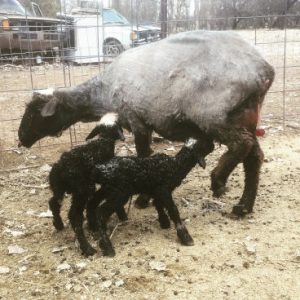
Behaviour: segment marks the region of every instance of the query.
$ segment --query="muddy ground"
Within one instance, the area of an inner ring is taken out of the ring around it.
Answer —
[[[207,159],[207,169],[194,168],[182,185],[174,193],[175,200],[191,234],[196,242],[192,247],[180,246],[174,228],[163,230],[159,228],[156,213],[153,206],[141,211],[131,206],[128,222],[118,225],[112,238],[117,254],[114,258],[103,257],[94,238],[89,234],[89,239],[98,250],[97,254],[88,259],[81,255],[66,216],[70,201],[65,199],[63,212],[66,229],[61,232],[56,232],[47,213],[47,204],[50,194],[47,185],[48,165],[57,159],[61,151],[40,152],[36,149],[5,152],[2,161],[5,165],[0,174],[0,299],[271,299],[299,299],[300,295],[300,143],[300,132],[288,130],[285,134],[269,129],[261,142],[265,155],[265,162],[262,169],[260,186],[254,213],[241,220],[232,219],[227,215],[242,193],[243,179],[242,166],[238,167],[230,178],[226,195],[219,199],[213,199],[210,190],[209,174],[224,149],[220,146]],[[155,150],[173,154],[182,146],[162,141],[154,145]],[[119,143],[117,152],[131,152],[133,146],[129,144],[129,148]],[[112,218],[111,229],[117,224],[117,220]]]

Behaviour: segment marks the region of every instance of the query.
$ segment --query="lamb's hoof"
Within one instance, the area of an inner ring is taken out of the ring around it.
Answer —
[[[53,221],[53,224],[56,229],[56,230],[60,231],[64,229],[64,225],[62,221],[63,220],[57,220]]]
[[[122,222],[124,222],[128,220],[128,218],[127,214],[123,208],[122,210],[120,210],[116,212],[119,220]]]
[[[170,222],[171,221],[167,218],[163,218],[165,219],[159,219],[159,222],[161,229],[169,229],[171,225]]]
[[[193,246],[194,244],[194,242],[192,238],[189,234],[187,230],[188,229],[183,229],[185,230],[181,230],[177,232],[177,234],[180,240],[182,245],[189,246]]]
[[[125,222],[128,221],[128,217],[127,214],[123,216],[120,216],[118,217],[121,222]]]
[[[114,257],[115,255],[116,254],[114,249],[110,241],[104,240],[100,238],[99,243],[99,247],[101,248],[103,255],[103,256]]]
[[[114,250],[113,249],[105,250],[102,249],[103,256],[114,257],[116,254]]]
[[[144,209],[148,207],[149,205],[150,197],[146,195],[139,195],[134,204],[136,208],[140,209]]]
[[[241,204],[241,205],[239,204],[237,205],[235,205],[232,210],[232,214],[233,214],[239,217],[243,217],[247,214],[251,213],[252,211],[252,209],[249,209],[244,206],[246,205]]]
[[[97,252],[93,247],[89,246],[89,247],[84,248],[86,249],[82,249],[83,254],[87,257],[90,256],[92,256]]]

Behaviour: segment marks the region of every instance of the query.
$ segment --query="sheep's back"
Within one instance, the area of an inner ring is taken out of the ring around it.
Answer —
[[[178,116],[183,116],[192,121],[201,127],[208,127],[218,124],[224,124],[228,113],[241,104],[249,95],[262,89],[264,81],[268,79],[272,82],[274,74],[273,69],[263,58],[256,49],[236,34],[231,32],[196,31],[177,34],[158,42],[126,51],[109,66],[100,77],[106,87],[103,91],[103,98],[107,98],[115,109],[121,113],[125,104],[151,127],[158,131],[165,126],[166,118],[174,119]]]

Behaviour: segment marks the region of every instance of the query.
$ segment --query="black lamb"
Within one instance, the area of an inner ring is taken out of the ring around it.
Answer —
[[[214,146],[211,140],[207,140],[201,139],[201,142],[194,139],[189,139],[182,149],[177,153],[175,157],[171,157],[165,154],[157,154],[151,157],[142,158],[138,157],[116,157],[105,164],[97,164],[95,168],[95,182],[101,184],[101,188],[95,193],[95,198],[91,201],[100,204],[97,210],[100,238],[99,245],[102,250],[104,255],[110,256],[114,256],[115,252],[110,240],[106,233],[106,223],[113,212],[119,208],[124,206],[130,197],[135,194],[145,193],[149,195],[154,199],[154,203],[159,215],[159,222],[162,228],[166,228],[170,227],[170,222],[168,217],[165,212],[166,209],[170,218],[175,224],[178,236],[182,244],[188,246],[193,245],[193,240],[180,218],[178,210],[172,198],[172,193],[176,187],[180,185],[182,181],[198,162],[202,167],[205,167],[204,157],[213,150]]]
[[[53,215],[53,224],[57,230],[62,230],[64,225],[60,215],[61,204],[65,193],[72,194],[72,203],[68,216],[72,227],[79,242],[80,247],[84,255],[88,256],[92,255],[96,252],[89,243],[84,235],[83,226],[83,210],[87,207],[87,217],[89,228],[93,230],[97,229],[96,217],[95,212],[96,208],[89,201],[95,192],[95,184],[92,178],[92,171],[95,165],[103,163],[114,157],[115,143],[118,139],[124,140],[124,136],[121,128],[118,123],[118,119],[116,114],[109,113],[104,116],[96,127],[92,130],[86,139],[90,139],[99,134],[100,138],[92,141],[86,144],[73,149],[71,151],[63,153],[58,162],[55,163],[49,175],[49,182],[53,195],[49,201],[49,206]],[[125,211],[122,207],[117,213],[119,218],[123,220],[127,218]]]

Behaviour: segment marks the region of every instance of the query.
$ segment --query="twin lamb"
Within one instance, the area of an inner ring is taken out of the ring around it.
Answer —
[[[110,216],[115,212],[120,220],[126,220],[127,216],[124,207],[132,195],[139,194],[146,194],[153,198],[153,203],[157,211],[160,228],[170,228],[169,217],[174,222],[178,237],[181,243],[188,246],[193,245],[193,240],[181,219],[176,205],[172,197],[172,191],[181,184],[181,182],[198,162],[204,169],[205,165],[204,157],[213,150],[213,141],[201,139],[201,143],[193,139],[189,139],[178,153],[173,157],[163,154],[157,154],[147,158],[133,157],[114,157],[115,143],[118,139],[124,140],[122,129],[119,123],[117,114],[107,113],[87,137],[88,140],[99,134],[99,138],[63,154],[58,162],[54,164],[49,176],[49,182],[53,195],[49,201],[49,206],[53,215],[53,224],[57,230],[62,230],[64,226],[60,214],[60,210],[65,192],[72,195],[72,201],[69,213],[69,219],[83,254],[87,256],[92,255],[97,251],[90,244],[86,238],[83,229],[83,212],[86,207],[88,226],[90,230],[100,232],[99,244],[104,256],[114,256],[115,252],[111,242],[106,232],[106,224]],[[96,191],[96,184],[100,184],[101,188]]]

